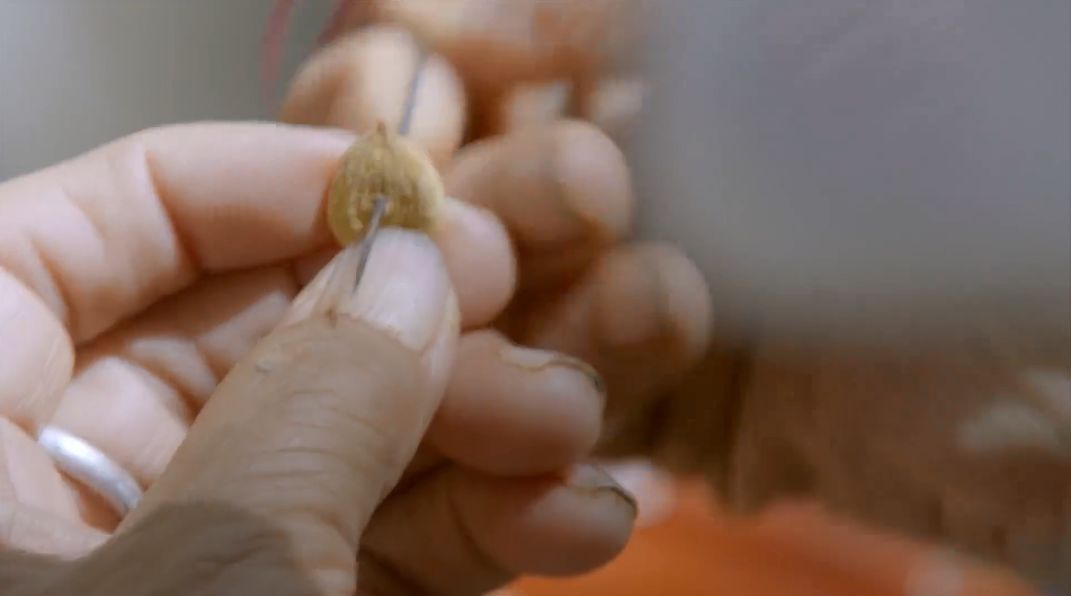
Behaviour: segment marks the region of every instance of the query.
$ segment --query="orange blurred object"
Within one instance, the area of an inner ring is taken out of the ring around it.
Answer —
[[[716,510],[712,500],[699,482],[682,482],[677,487],[672,512],[654,525],[638,529],[630,545],[614,562],[587,576],[567,580],[523,579],[506,591],[511,596],[761,596],[1033,596],[1037,593],[1009,573],[956,559],[934,547],[868,531],[834,519],[807,505],[781,506],[751,520],[734,519]]]

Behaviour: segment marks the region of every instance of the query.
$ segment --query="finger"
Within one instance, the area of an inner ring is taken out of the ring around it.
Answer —
[[[567,115],[572,88],[568,81],[562,80],[519,84],[503,92],[502,97],[496,105],[495,110],[488,118],[490,133],[496,135],[550,125]]]
[[[37,294],[70,331],[76,343],[83,342],[155,301],[190,284],[201,273],[248,267],[292,258],[329,243],[329,236],[320,204],[337,161],[352,140],[350,135],[267,124],[198,124],[160,128],[136,134],[58,166],[0,185],[0,266]]]
[[[616,141],[623,142],[632,131],[641,116],[646,90],[644,83],[636,78],[608,78],[599,82],[590,99],[587,117]]]
[[[471,329],[488,324],[502,312],[512,297],[516,286],[516,261],[507,231],[500,220],[489,211],[452,199],[447,201],[443,214],[443,224],[434,231],[432,237],[442,252],[460,305],[464,329]]]
[[[209,276],[79,350],[79,366],[51,423],[78,436],[107,454],[145,486],[149,486],[161,473],[184,438],[193,419],[231,367],[279,322],[299,288],[285,265]]]
[[[549,125],[570,115],[570,97],[574,91],[572,85],[566,80],[553,80],[516,85],[505,92],[487,121],[492,134],[500,134]],[[604,131],[613,139],[619,142],[625,139],[638,119],[642,108],[645,88],[640,81],[628,78],[606,78],[595,84],[586,102],[582,116]]]
[[[431,55],[422,61],[420,48],[410,34],[398,27],[379,25],[348,34],[312,56],[296,75],[280,114],[281,121],[300,124],[327,125],[362,133],[372,130],[380,120],[396,129],[401,123],[413,80],[417,79],[410,126],[406,135],[425,148],[436,165],[441,167],[447,163],[462,141],[465,122],[465,96],[460,82],[449,63],[439,55]]]
[[[294,556],[326,593],[353,593],[355,572],[352,548],[374,509],[397,481],[415,451],[439,402],[452,359],[458,316],[441,256],[428,238],[415,232],[387,229],[378,236],[359,287],[353,291],[360,246],[349,246],[298,298],[278,329],[262,341],[223,379],[164,474],[120,528],[132,530],[169,505],[196,502],[224,504],[272,521],[295,550]]]
[[[376,18],[405,25],[454,64],[470,92],[474,132],[480,137],[494,128],[495,110],[502,97],[517,85],[563,80],[570,81],[570,104],[574,111],[582,110],[590,95],[598,74],[627,59],[629,51],[638,46],[639,25],[644,23],[641,3],[634,0],[596,0],[585,2],[545,2],[541,0],[524,0],[508,2],[467,2],[431,3],[418,0],[404,0],[377,3]]]
[[[101,543],[105,536],[82,521],[74,492],[68,488],[50,458],[30,436],[9,421],[0,418],[0,550],[16,550],[34,554],[71,558],[83,555]],[[0,584],[10,586],[4,579]]]
[[[432,46],[438,48],[456,64],[470,84],[480,88],[500,88],[516,83],[569,75],[578,76],[595,70],[614,60],[624,48],[634,42],[638,3],[634,0],[597,0],[581,3],[544,2],[540,0],[524,0],[509,2],[468,2],[430,3],[417,0],[376,2],[375,19],[403,24]]]
[[[608,137],[590,124],[563,120],[552,127],[531,129],[470,144],[461,150],[444,177],[451,195],[490,209],[503,221],[518,245],[522,286],[546,285],[580,269],[599,251],[626,233],[631,223],[633,207],[628,170],[623,155]]]
[[[514,476],[548,473],[562,468],[586,455],[594,446],[599,434],[603,406],[602,383],[595,371],[582,362],[556,353],[518,347],[494,331],[479,331],[463,336],[459,344],[456,364],[442,404],[429,433],[429,441],[446,457],[463,465],[489,473]]]
[[[461,336],[455,366],[442,403],[428,433],[428,441],[421,446],[399,483],[403,489],[427,474],[449,463],[456,463],[481,472],[515,477],[555,472],[586,456],[597,441],[605,402],[604,385],[595,371],[585,363],[562,354],[516,346],[495,331],[481,330]],[[497,449],[486,449],[492,443]]]
[[[50,555],[67,559],[76,558],[86,554],[106,541],[107,535],[86,525],[40,509],[31,505],[0,500],[0,535],[4,549],[15,549],[33,554]]]
[[[636,511],[632,498],[605,473],[591,466],[577,466],[562,476],[508,480],[448,467],[386,501],[369,526],[361,545],[361,565],[366,577],[382,593],[435,593],[465,595],[483,594],[520,574],[575,575],[594,569],[615,557],[628,541]]]
[[[463,329],[472,329],[486,325],[501,313],[513,295],[516,282],[516,263],[508,234],[503,225],[490,211],[447,197],[440,221],[431,235],[443,254],[458,299]],[[299,283],[306,284],[337,251],[332,247],[298,260],[295,267]]]
[[[28,431],[36,433],[55,411],[63,388],[70,379],[74,361],[74,350],[69,336],[57,318],[39,298],[14,276],[0,268],[0,417],[13,421]]]
[[[183,439],[193,419],[227,371],[279,322],[296,292],[336,251],[330,249],[304,259],[296,267],[297,280],[281,265],[208,276],[187,289],[159,303],[80,349],[78,368],[51,423],[81,437],[106,453],[147,487],[158,478]],[[508,238],[500,223],[488,213],[453,200],[446,207],[436,240],[460,298],[463,323],[470,328],[488,322],[501,311],[511,295],[514,272]]]
[[[512,321],[512,333],[521,343],[572,355],[592,364],[605,380],[609,397],[608,415],[612,416],[654,396],[657,389],[673,382],[703,355],[709,339],[711,312],[709,296],[703,277],[687,257],[675,248],[654,244],[623,247],[605,255],[581,281],[560,297],[537,304]]]
[[[434,3],[404,0],[399,2],[377,2],[373,15],[377,20],[401,24],[427,43],[443,52],[459,65],[467,79],[480,86],[496,82],[500,84],[550,75],[557,69],[564,71],[566,66],[556,52],[567,40],[553,36],[552,32],[538,29],[535,11],[541,8],[543,13],[563,12],[560,6],[542,8],[539,1],[525,0],[521,2],[468,2]]]
[[[33,508],[58,520],[74,523],[80,520],[78,507],[73,495],[64,483],[49,457],[30,436],[9,421],[0,418],[0,501],[12,507],[24,506]],[[0,540],[11,539],[10,535],[0,533]]]

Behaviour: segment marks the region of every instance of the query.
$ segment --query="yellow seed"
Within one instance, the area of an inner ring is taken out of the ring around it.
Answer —
[[[443,183],[433,163],[423,150],[379,123],[374,131],[355,142],[345,154],[330,187],[327,202],[327,222],[339,244],[346,245],[359,238],[372,216],[376,198],[381,195],[387,201],[381,225],[429,231],[435,223],[442,206],[444,194]]]

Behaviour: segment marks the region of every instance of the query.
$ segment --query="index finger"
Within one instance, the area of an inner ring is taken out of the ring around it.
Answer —
[[[152,129],[130,136],[53,167],[0,185],[0,266],[38,296],[67,328],[76,343],[83,342],[162,297],[185,287],[203,273],[247,267],[294,258],[330,242],[320,203],[339,159],[354,137],[348,133],[266,123],[201,123]]]
[[[447,190],[451,195],[490,210],[505,224],[517,247],[521,290],[554,287],[587,267],[595,256],[628,234],[633,222],[635,204],[628,165],[622,152],[606,134],[590,123],[573,120],[561,120],[550,126],[519,130],[473,142],[460,150],[443,176]]]

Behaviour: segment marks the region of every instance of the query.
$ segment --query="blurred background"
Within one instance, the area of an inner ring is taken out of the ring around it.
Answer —
[[[95,146],[140,129],[161,124],[198,120],[260,119],[272,117],[277,107],[265,104],[260,81],[261,41],[272,2],[265,0],[92,0],[0,0],[0,179],[6,179],[76,155]],[[283,59],[279,93],[302,59],[308,55],[331,10],[331,1],[318,0],[304,3],[300,18],[293,20]]]
[[[277,106],[265,103],[260,79],[261,43],[272,2],[263,0],[0,0],[0,181],[73,156],[102,143],[149,126],[202,119],[271,119]],[[1006,572],[973,564],[951,565],[949,554],[933,545],[911,542],[829,516],[805,503],[782,506],[752,520],[736,520],[720,511],[698,480],[666,477],[643,462],[621,470],[622,480],[640,496],[642,527],[620,560],[594,574],[573,580],[524,579],[506,593],[529,596],[765,595],[1013,596],[1031,594],[1030,589]],[[331,11],[332,1],[306,1],[292,23],[285,43],[278,93],[311,50]]]

